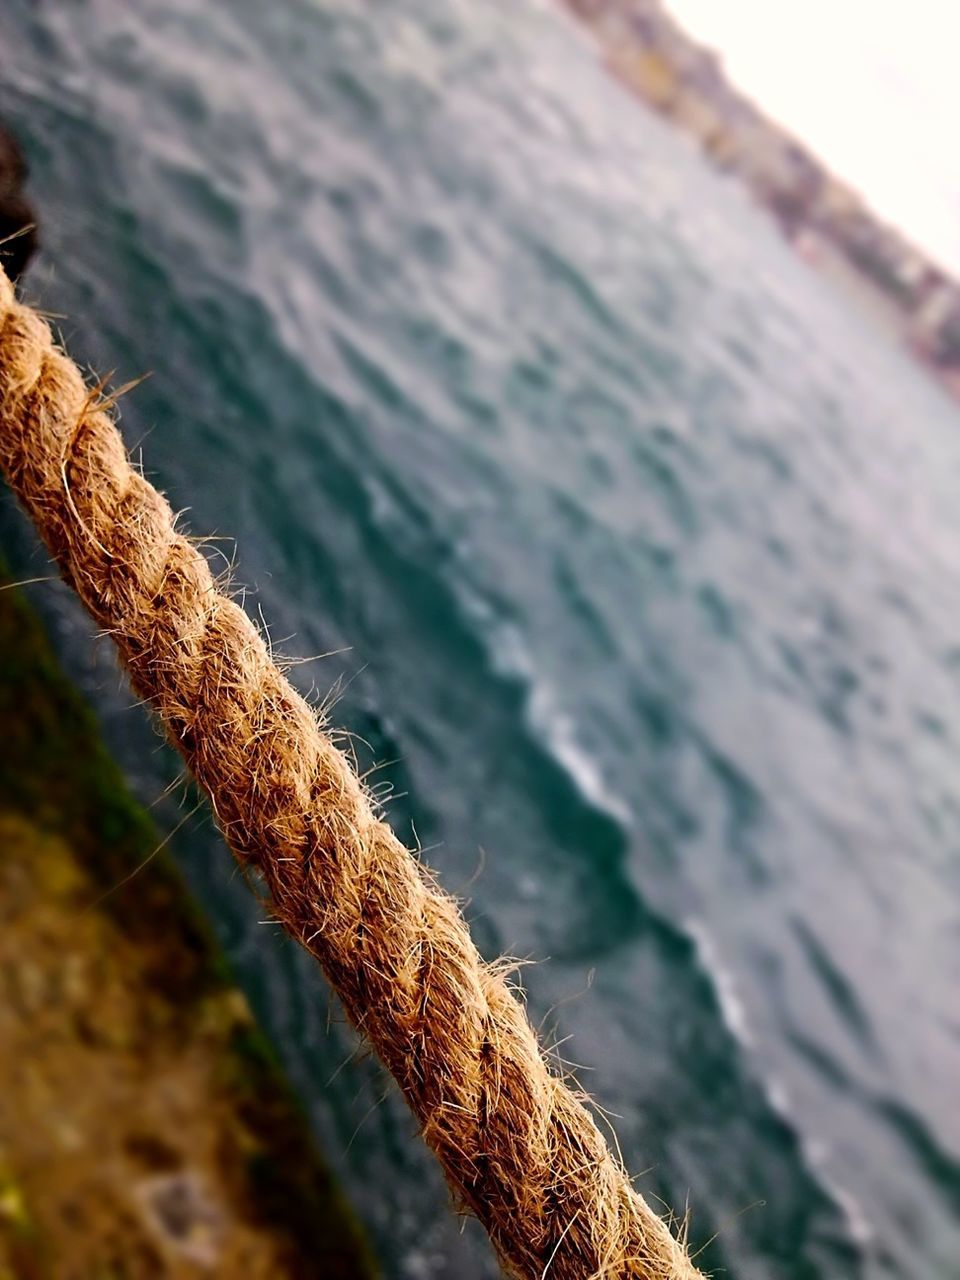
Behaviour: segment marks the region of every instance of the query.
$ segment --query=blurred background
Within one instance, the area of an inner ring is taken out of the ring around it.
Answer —
[[[643,1194],[682,1215],[703,1268],[741,1280],[949,1280],[960,1249],[960,782],[960,409],[960,175],[954,153],[956,19],[936,2],[783,6],[646,0],[239,0],[228,3],[6,0],[0,43],[0,119],[22,143],[31,174],[0,193],[13,226],[31,200],[43,242],[21,282],[21,294],[53,315],[73,356],[119,383],[153,374],[121,403],[124,438],[240,587],[281,653],[310,657],[291,676],[312,697],[339,691],[336,711],[398,830],[463,897],[480,949],[536,960],[522,972],[532,1018],[604,1109]],[[111,650],[58,583],[30,585],[1,633],[6,696],[0,823],[9,850],[0,892],[9,997],[0,1023],[0,1207],[15,1275],[246,1275],[283,1273],[475,1280],[498,1274],[483,1233],[451,1215],[441,1177],[383,1072],[358,1047],[309,960],[277,934],[118,674]],[[337,1263],[273,1258],[263,1205],[285,1164],[246,1113],[237,1140],[191,1129],[188,1099],[230,1092],[215,1071],[157,1084],[153,1043],[238,1045],[238,1025],[292,1114],[302,1105],[324,1167],[276,1231],[346,1238]],[[159,891],[157,863],[125,882],[160,839],[200,907],[178,954],[224,953],[232,978],[186,976],[117,908],[91,968],[83,947],[93,900]],[[104,1030],[94,1015],[122,950],[164,1011]],[[7,491],[1,495],[0,543],[16,580],[51,572]],[[62,1251],[82,1237],[72,1192],[106,1177],[115,1213],[68,1266]],[[260,1181],[238,1188],[225,1154],[256,1148]],[[62,1114],[67,1093],[90,1100],[101,1090],[102,1112]],[[68,876],[48,842],[55,827],[76,855]],[[96,789],[87,776],[97,734],[106,741]]]

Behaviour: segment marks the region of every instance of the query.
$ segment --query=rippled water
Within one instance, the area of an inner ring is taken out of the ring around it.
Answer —
[[[395,790],[393,821],[464,896],[481,947],[539,959],[524,975],[532,1012],[606,1109],[642,1190],[681,1211],[689,1201],[704,1263],[733,1277],[956,1277],[960,1237],[960,1009],[960,786],[960,413],[793,258],[743,197],[611,84],[563,15],[525,0],[231,3],[6,0],[0,110],[28,145],[47,244],[29,291],[62,321],[73,352],[120,379],[155,372],[124,406],[124,431],[196,531],[236,536],[237,577],[286,653],[341,653],[294,669],[295,679],[322,695],[343,678],[338,715]],[[492,1276],[486,1242],[447,1214],[440,1178],[374,1063],[343,1064],[353,1045],[308,963],[267,927],[205,821],[180,832],[181,855],[394,1277]],[[91,694],[142,795],[152,800],[174,772],[62,589],[35,589],[69,665]],[[36,551],[7,499],[0,532],[24,569]]]

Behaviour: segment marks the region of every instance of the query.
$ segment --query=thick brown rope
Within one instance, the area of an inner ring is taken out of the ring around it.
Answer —
[[[280,674],[252,622],[215,585],[204,556],[176,528],[167,501],[130,466],[120,435],[71,360],[54,346],[47,323],[18,301],[0,269],[0,464],[70,583],[100,626],[114,637],[135,689],[150,702],[208,796],[236,858],[263,874],[280,921],[319,961],[353,1021],[393,1073],[459,1199],[483,1222],[508,1272],[532,1280],[583,1280],[627,1276],[666,1280],[699,1276],[684,1248],[631,1185],[578,1096],[548,1068],[522,1007],[505,983],[503,969],[482,961],[458,908],[376,814],[347,758],[331,743],[315,713]]]

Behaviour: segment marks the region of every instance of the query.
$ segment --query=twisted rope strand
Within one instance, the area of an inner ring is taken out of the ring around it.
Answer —
[[[354,1022],[393,1073],[460,1202],[483,1222],[507,1271],[526,1280],[589,1280],[626,1276],[657,1280],[692,1280],[699,1275],[679,1242],[631,1185],[578,1096],[548,1068],[524,1011],[497,966],[483,962],[455,903],[376,815],[348,759],[332,744],[317,716],[277,670],[254,626],[237,604],[218,591],[202,553],[175,529],[171,506],[130,464],[118,431],[70,358],[55,347],[47,323],[14,297],[13,288],[0,270],[0,465],[60,566],[98,624],[112,634],[136,692],[150,702],[210,800],[234,856],[265,877],[279,921],[318,959]]]

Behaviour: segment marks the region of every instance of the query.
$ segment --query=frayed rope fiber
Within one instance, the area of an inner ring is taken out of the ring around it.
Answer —
[[[683,1246],[632,1186],[579,1097],[549,1068],[521,1005],[506,983],[503,967],[483,962],[457,906],[377,815],[348,759],[333,745],[317,715],[276,668],[259,633],[240,607],[217,589],[203,554],[179,532],[168,502],[130,466],[119,432],[72,360],[55,347],[46,321],[18,300],[0,268],[0,465],[71,585],[100,627],[113,636],[136,692],[148,700],[212,803],[220,827],[238,860],[262,874],[283,927],[317,958],[357,1028],[368,1038],[401,1087],[460,1204],[481,1219],[508,1273],[529,1280],[588,1280],[625,1276],[667,1280],[699,1277]]]

